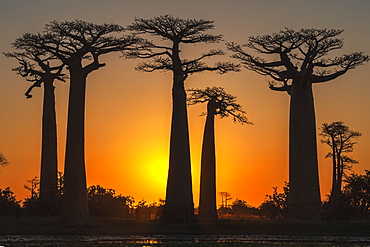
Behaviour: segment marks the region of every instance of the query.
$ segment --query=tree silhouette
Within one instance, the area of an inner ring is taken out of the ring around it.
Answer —
[[[290,193],[290,188],[289,184],[285,182],[285,184],[283,188],[283,193],[278,193],[278,189],[277,187],[273,187],[273,194],[271,195],[266,195],[265,201],[259,206],[260,211],[263,217],[264,216],[265,217],[274,219],[279,218],[286,218],[287,216],[288,207],[287,203]]]
[[[342,48],[343,40],[336,37],[341,34],[343,30],[311,29],[302,29],[297,31],[286,29],[270,35],[255,36],[249,37],[247,44],[239,45],[235,43],[228,43],[228,49],[234,52],[233,57],[241,61],[246,68],[271,78],[270,89],[287,92],[291,98],[290,102],[289,180],[291,190],[289,200],[289,218],[305,219],[309,218],[317,220],[320,216],[320,193],[318,175],[316,134],[315,114],[312,87],[313,84],[327,82],[340,76],[369,60],[368,56],[358,52],[331,58],[325,56],[330,52]],[[250,48],[264,57],[255,56],[244,51],[244,47]],[[270,55],[273,59],[270,63],[264,59]]]
[[[323,139],[322,138],[321,142],[326,144],[331,147],[331,152],[328,153],[325,158],[332,158],[332,185],[330,197],[326,207],[322,214],[323,219],[329,220],[333,218],[336,210],[339,204],[342,188],[343,176],[346,170],[351,170],[351,165],[359,162],[344,154],[345,153],[352,152],[356,143],[357,142],[353,141],[363,134],[359,132],[350,130],[343,122],[334,122],[330,124],[323,123],[320,129],[321,130],[320,135]]]
[[[221,197],[222,204],[221,205],[222,208],[227,208],[228,206],[227,201],[231,200],[232,198],[231,199],[231,194],[228,192],[219,192],[219,194]]]
[[[56,120],[54,86],[54,81],[59,80],[65,82],[64,74],[62,72],[64,66],[63,64],[51,65],[55,61],[56,57],[52,55],[48,54],[44,51],[39,50],[29,47],[22,42],[13,43],[13,47],[18,51],[11,53],[4,53],[6,57],[11,57],[17,59],[20,65],[19,67],[12,69],[28,81],[33,82],[33,85],[29,88],[25,94],[27,98],[32,98],[31,92],[34,87],[40,87],[43,83],[44,89],[42,125],[42,142],[40,178],[40,201],[41,205],[40,210],[45,214],[55,214],[55,205],[57,194],[57,174],[58,170],[57,157],[57,131]]]
[[[29,199],[33,201],[34,200],[38,199],[40,194],[40,181],[38,176],[35,176],[35,177],[29,180],[27,180],[27,183],[30,185],[24,185],[24,188],[30,191],[30,195]]]
[[[14,192],[9,188],[11,187],[6,187],[8,188],[2,189],[0,187],[0,216],[11,216],[13,215],[18,218],[20,213],[20,204],[19,206],[20,201],[17,201]]]
[[[87,188],[87,192],[89,204],[89,211],[92,216],[97,217],[118,217],[122,218],[127,217],[128,207],[126,197],[120,194],[116,194],[116,190],[108,188],[104,188],[99,185],[92,185]]]
[[[66,65],[69,72],[70,82],[70,87],[68,113],[66,150],[64,174],[64,191],[61,222],[63,226],[80,226],[92,224],[88,211],[88,206],[86,190],[86,180],[84,150],[84,136],[86,81],[88,75],[92,72],[106,65],[99,62],[99,56],[109,53],[119,51],[135,49],[136,44],[140,42],[140,39],[132,35],[117,37],[113,36],[113,33],[120,33],[124,31],[123,27],[113,24],[95,24],[79,20],[61,22],[53,21],[46,25],[45,29],[42,33],[34,34],[27,33],[15,41],[15,44],[20,43],[33,48],[44,51],[56,57]]]
[[[9,163],[5,156],[1,153],[0,154],[0,166],[5,166]]]
[[[259,211],[258,209],[250,205],[244,200],[237,198],[232,202],[231,209],[232,214],[236,217],[241,219],[247,216],[252,215],[257,215]]]
[[[188,104],[192,105],[200,103],[207,103],[207,112],[202,114],[207,116],[204,131],[202,151],[201,166],[200,193],[199,218],[205,221],[217,219],[216,190],[216,162],[215,145],[214,122],[214,117],[217,115],[222,118],[232,116],[234,121],[237,122],[251,124],[247,120],[245,113],[240,105],[236,103],[236,97],[225,92],[223,88],[219,87],[208,87],[205,89],[189,89],[190,94],[188,98]]]
[[[163,71],[172,71],[173,75],[172,100],[172,116],[171,127],[169,168],[166,195],[166,203],[164,210],[162,219],[166,221],[183,222],[192,220],[194,212],[192,189],[189,141],[188,124],[186,102],[186,94],[184,86],[184,82],[189,75],[205,71],[216,71],[222,74],[230,71],[234,71],[238,70],[238,66],[228,62],[217,62],[212,67],[203,62],[204,59],[225,54],[220,50],[212,50],[194,59],[184,59],[180,58],[180,45],[185,44],[212,43],[217,43],[221,41],[221,35],[212,35],[205,32],[214,28],[213,21],[198,19],[184,19],[176,18],[170,15],[164,15],[150,19],[136,18],[134,23],[127,28],[140,34],[148,34],[161,37],[164,44],[159,46],[153,42],[147,42],[147,46],[150,48],[149,52],[134,52],[125,55],[136,58],[151,58],[151,60],[139,64],[136,69],[144,72]]]
[[[363,219],[370,219],[370,170],[365,170],[365,174],[356,174],[354,173],[348,176],[345,180],[346,186],[345,184],[342,197],[345,201],[340,207],[347,206],[344,213],[349,214],[349,217],[353,217]],[[347,205],[342,205],[346,203]]]

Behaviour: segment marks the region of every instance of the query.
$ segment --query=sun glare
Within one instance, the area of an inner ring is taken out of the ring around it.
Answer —
[[[156,156],[151,156],[147,163],[145,170],[146,169],[145,173],[147,180],[159,187],[161,187],[165,188],[166,183],[167,179],[168,169],[168,157],[164,156],[160,156],[154,157]]]

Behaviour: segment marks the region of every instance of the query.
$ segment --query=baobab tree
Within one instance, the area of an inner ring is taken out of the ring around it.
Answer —
[[[222,87],[208,87],[205,89],[189,89],[190,94],[188,98],[188,104],[193,105],[201,103],[207,103],[207,112],[201,115],[206,115],[206,119],[203,138],[201,162],[200,196],[199,205],[199,218],[203,221],[211,221],[217,219],[216,188],[216,163],[215,140],[215,133],[214,122],[215,116],[219,116],[223,118],[231,116],[235,122],[239,122],[242,124],[252,124],[246,120],[245,112],[240,105],[236,103],[236,97],[225,92]]]
[[[341,195],[343,178],[345,172],[351,169],[352,165],[359,162],[344,154],[347,153],[353,152],[354,146],[357,142],[353,141],[362,135],[360,132],[351,130],[342,122],[334,122],[330,124],[324,122],[320,129],[320,134],[319,134],[322,138],[321,142],[328,145],[332,150],[328,153],[325,158],[332,158],[332,185],[330,197],[325,209],[322,214],[322,218],[327,220],[334,219],[336,211],[339,205],[339,200]]]
[[[53,21],[46,25],[45,30],[41,33],[33,34],[27,33],[15,41],[15,44],[22,43],[26,46],[41,50],[58,58],[67,68],[69,72],[70,84],[67,127],[67,135],[64,174],[64,191],[62,207],[61,223],[65,226],[81,226],[91,224],[92,222],[88,212],[88,204],[86,191],[85,152],[84,140],[85,108],[86,87],[87,77],[90,73],[106,65],[99,62],[99,56],[113,52],[136,49],[137,45],[142,40],[133,35],[124,35],[117,37],[112,34],[117,33],[121,33],[125,30],[122,26],[114,24],[96,24],[78,20],[61,22]]]
[[[31,47],[24,46],[23,42],[17,42],[12,45],[18,51],[11,53],[4,53],[6,57],[16,58],[21,66],[12,69],[28,81],[34,83],[29,88],[25,94],[27,98],[32,98],[31,92],[34,87],[41,87],[42,84],[44,89],[42,123],[42,138],[41,157],[40,180],[40,209],[43,214],[51,215],[55,214],[56,208],[56,199],[58,194],[57,189],[57,174],[58,170],[57,153],[57,130],[55,104],[55,92],[54,81],[57,80],[65,82],[65,75],[62,73],[64,65],[60,62],[53,66],[50,64],[55,61],[56,57],[39,50],[34,49]]]
[[[332,58],[327,58],[328,53],[342,48],[343,40],[336,37],[344,30],[312,29],[303,29],[296,31],[288,28],[272,35],[251,36],[246,44],[242,45],[234,43],[228,43],[228,49],[234,52],[232,56],[240,61],[248,69],[270,78],[269,86],[271,90],[287,92],[290,96],[289,158],[289,182],[291,190],[288,201],[290,218],[303,219],[320,219],[320,193],[318,172],[315,114],[312,85],[333,80],[369,60],[368,56],[360,52],[356,52]],[[257,56],[245,51],[244,48],[248,48],[261,55]],[[272,58],[271,62],[266,61],[267,56]]]
[[[165,221],[182,222],[191,221],[194,213],[194,208],[192,190],[189,137],[187,111],[186,102],[186,94],[184,84],[189,75],[205,71],[216,71],[221,74],[231,71],[238,71],[238,66],[229,62],[218,62],[211,66],[203,62],[204,59],[225,54],[222,50],[212,50],[194,59],[183,59],[180,55],[181,51],[180,46],[184,44],[213,43],[217,43],[221,41],[222,36],[209,34],[205,32],[214,28],[213,21],[200,19],[184,19],[176,18],[170,15],[165,15],[149,19],[136,18],[134,23],[127,28],[140,34],[148,34],[162,38],[163,44],[159,45],[153,42],[148,42],[149,52],[141,53],[136,52],[126,55],[136,58],[151,58],[151,60],[143,62],[137,66],[137,70],[146,72],[161,71],[171,71],[173,75],[172,98],[172,115],[170,141],[170,147],[169,168],[166,193],[166,202],[162,219]]]

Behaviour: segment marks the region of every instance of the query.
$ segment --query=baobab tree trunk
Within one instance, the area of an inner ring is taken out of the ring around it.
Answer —
[[[333,147],[332,151],[333,155],[332,159],[333,165],[332,184],[332,194],[336,189],[334,188],[336,188],[338,180],[338,175],[339,177],[338,170],[338,166],[340,165],[336,163],[341,161],[337,160],[335,147],[334,149]],[[333,146],[335,142],[334,138],[333,137],[332,140]],[[334,193],[335,195],[335,192]],[[330,199],[329,200],[330,202]]]
[[[291,94],[290,115],[289,171],[289,176],[290,192],[288,200],[288,212],[289,218],[296,219],[312,219],[317,220],[320,216],[320,194],[318,168],[317,154],[316,131],[315,114],[312,88],[312,84],[299,81],[293,83]]]
[[[343,174],[340,168],[342,166],[341,163],[340,157],[339,156],[335,163],[335,157],[333,157],[333,177],[331,193],[327,204],[323,212],[322,213],[322,219],[325,220],[331,220],[335,218],[335,215],[340,202],[342,179]]]
[[[183,80],[179,79],[175,77],[175,81],[172,90],[172,94],[173,106],[171,128],[170,147],[169,168],[166,195],[166,202],[163,214],[163,220],[169,222],[190,222],[193,218],[194,212],[194,208],[192,190],[191,170],[189,141],[188,122],[186,103],[186,94]]]
[[[55,101],[55,97],[54,92],[55,88],[53,85],[53,79],[50,81],[44,81],[44,95],[43,106],[42,129],[42,145],[40,177],[40,200],[42,213],[48,215],[54,215],[56,212],[56,200],[58,191],[57,190],[57,174],[58,170],[57,157],[57,133],[56,122]]]
[[[84,149],[84,128],[85,106],[86,74],[79,70],[75,70],[70,67],[70,88],[68,112],[67,130],[66,151],[64,173],[64,193],[63,198],[61,223],[65,226],[82,226],[92,224],[92,220],[89,216],[86,186],[86,179]]]
[[[192,189],[191,164],[190,157],[190,147],[189,140],[188,121],[186,99],[186,94],[184,86],[184,81],[186,78],[182,70],[181,61],[179,57],[179,43],[174,41],[172,50],[173,74],[172,101],[172,115],[170,141],[170,148],[169,167],[166,194],[166,201],[162,217],[162,220],[168,222],[188,222],[193,220],[194,212],[194,207]]]
[[[214,101],[209,101],[207,105],[207,115],[204,132],[202,151],[201,166],[200,193],[199,218],[202,221],[211,221],[217,219],[216,196],[216,165],[215,148],[214,125],[214,119],[216,104]]]
[[[332,189],[331,192],[328,202],[323,212],[322,213],[322,219],[325,220],[331,220],[335,218],[336,211],[339,205],[341,193],[341,185],[338,181]]]
[[[337,172],[336,153],[334,148],[333,147],[332,154],[333,152],[332,163],[332,182],[331,193],[328,201],[326,206],[323,211],[321,215],[321,218],[324,220],[330,220],[333,218],[334,208],[334,201],[336,201],[336,194],[337,188],[336,190],[337,184],[338,175]],[[332,143],[336,143],[334,141],[334,138],[332,138]],[[339,201],[339,196],[338,198],[338,203]]]

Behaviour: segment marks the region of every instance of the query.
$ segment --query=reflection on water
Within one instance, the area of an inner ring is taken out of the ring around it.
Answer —
[[[141,236],[136,235],[132,236],[85,236],[75,235],[71,236],[63,235],[58,236],[44,235],[5,235],[0,237],[0,246],[8,247],[15,246],[23,246],[27,247],[34,246],[50,246],[63,247],[68,246],[72,247],[85,246],[118,246],[123,247],[138,246],[142,247],[161,246],[223,246],[221,247],[230,246],[370,246],[370,237],[328,237],[322,236],[318,237],[312,236],[283,236],[261,235],[163,235]]]

